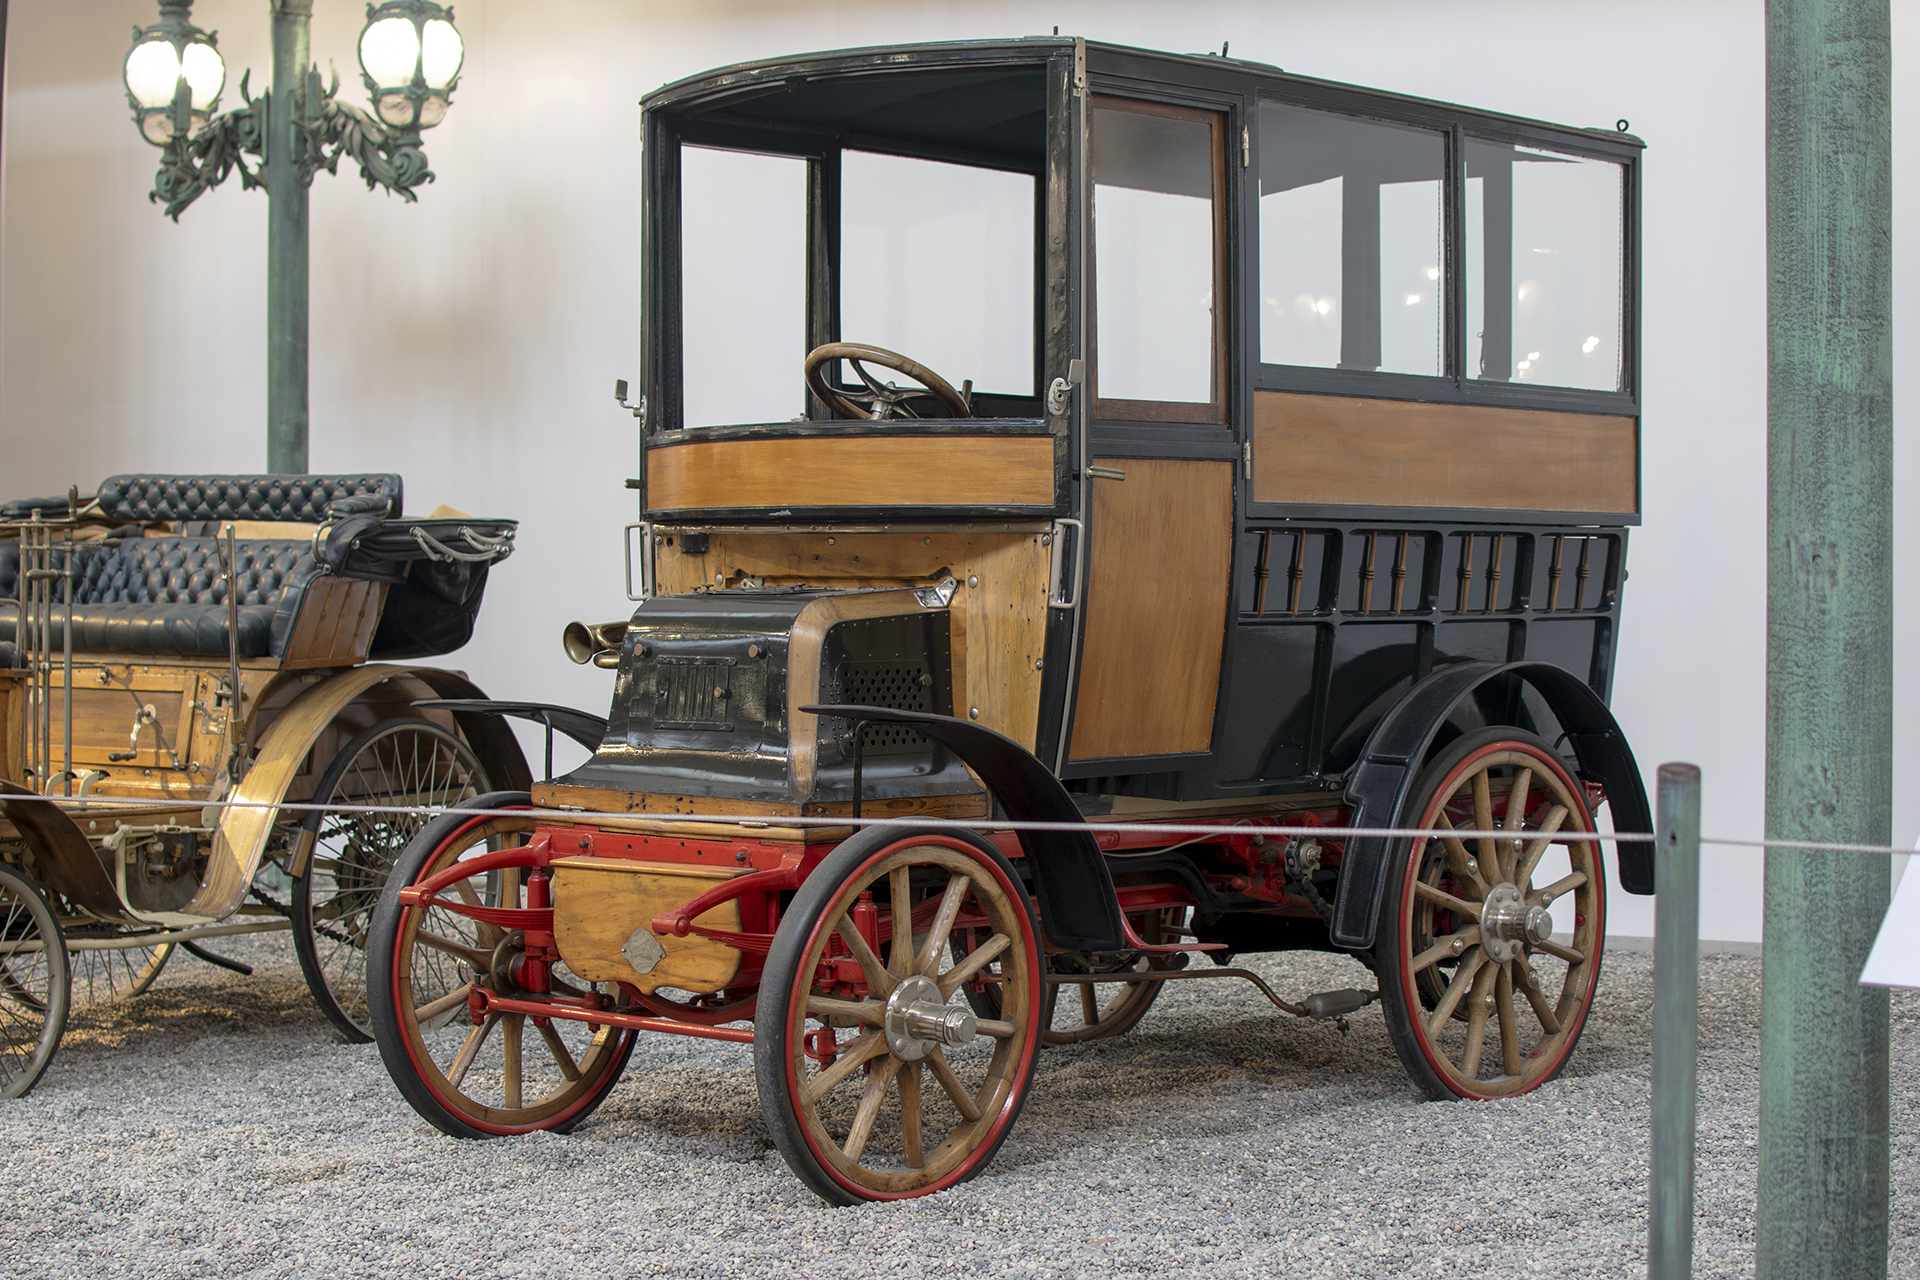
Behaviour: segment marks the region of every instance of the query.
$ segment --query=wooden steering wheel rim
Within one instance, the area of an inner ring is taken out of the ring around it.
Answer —
[[[880,365],[920,382],[951,409],[956,417],[972,417],[971,410],[965,398],[938,374],[904,355],[885,349],[858,343],[827,343],[813,349],[805,358],[804,371],[807,387],[839,416],[851,419],[871,420],[873,415],[842,395],[827,382],[821,371],[832,361],[847,359]]]

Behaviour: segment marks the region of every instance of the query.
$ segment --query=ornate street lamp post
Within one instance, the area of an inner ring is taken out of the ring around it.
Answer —
[[[244,188],[264,188],[269,198],[268,343],[268,467],[275,473],[307,471],[308,187],[318,169],[335,173],[342,154],[354,159],[370,189],[380,186],[412,202],[416,187],[433,179],[419,137],[445,117],[465,52],[449,7],[427,0],[390,0],[369,4],[357,51],[375,115],[337,99],[338,76],[325,89],[310,56],[311,0],[271,0],[273,73],[268,93],[253,99],[242,76],[240,108],[216,116],[226,71],[213,35],[191,25],[191,0],[160,0],[160,21],[135,33],[123,78],[142,138],[163,150],[151,197],[174,219],[200,195],[238,170]]]

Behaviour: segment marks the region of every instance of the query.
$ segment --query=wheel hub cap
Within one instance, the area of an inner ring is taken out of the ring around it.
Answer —
[[[948,1004],[943,1001],[937,983],[922,975],[913,975],[901,981],[887,1001],[883,1027],[891,1052],[902,1060],[913,1061],[921,1059],[936,1045],[958,1046],[972,1040],[977,1034],[976,1018],[966,1006]]]
[[[1510,883],[1503,882],[1490,887],[1482,907],[1480,922],[1482,944],[1489,958],[1498,963],[1507,963],[1520,956],[1524,944],[1537,944],[1551,937],[1552,921],[1550,912],[1543,907],[1528,905],[1520,888]]]

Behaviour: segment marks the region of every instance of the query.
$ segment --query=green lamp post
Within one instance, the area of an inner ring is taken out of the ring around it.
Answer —
[[[464,48],[450,8],[430,0],[390,0],[369,4],[357,51],[374,114],[337,99],[338,76],[325,88],[310,55],[311,0],[270,0],[273,62],[272,86],[259,98],[249,97],[245,75],[239,88],[243,106],[216,116],[226,72],[213,35],[190,22],[191,0],[161,0],[159,22],[137,30],[124,64],[124,82],[140,135],[163,152],[151,197],[174,219],[201,194],[238,171],[244,188],[263,188],[268,196],[268,468],[275,473],[303,473],[308,468],[308,187],[318,169],[335,173],[342,154],[353,159],[370,189],[379,186],[412,202],[416,187],[434,178],[420,145],[421,132],[444,120],[463,63]]]

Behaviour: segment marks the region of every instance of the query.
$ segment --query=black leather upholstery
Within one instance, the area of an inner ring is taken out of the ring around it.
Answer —
[[[68,514],[69,504],[67,497],[46,497],[10,500],[0,503],[0,521],[29,520],[33,511],[40,511],[44,518],[63,518]]]
[[[219,545],[214,539],[168,538],[124,539],[118,545],[84,549],[78,555],[74,585],[74,649],[83,652],[223,657],[228,652],[226,588],[221,579]],[[237,542],[238,652],[241,657],[279,656],[284,650],[308,583],[320,570],[306,542],[294,540],[241,540]],[[16,641],[14,611],[0,609],[0,641]],[[51,647],[62,648],[65,604],[55,605]]]
[[[115,475],[102,482],[96,498],[103,513],[115,521],[212,521],[235,520],[319,523],[331,518],[363,512],[398,517],[403,509],[403,480],[395,474],[363,475]]]

